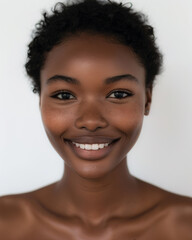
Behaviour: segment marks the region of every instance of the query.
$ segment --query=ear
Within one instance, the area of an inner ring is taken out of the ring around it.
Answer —
[[[145,106],[145,113],[143,114],[148,115],[150,110],[152,99],[152,86],[148,87],[147,86],[146,91]]]

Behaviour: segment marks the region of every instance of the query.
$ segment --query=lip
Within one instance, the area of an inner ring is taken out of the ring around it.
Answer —
[[[107,143],[111,144],[114,141],[118,139],[116,138],[112,138],[100,136],[93,136],[95,137],[89,136],[84,136],[80,137],[77,137],[68,139],[64,139],[65,141],[69,141],[82,144],[94,144]]]
[[[78,158],[86,160],[99,160],[106,157],[112,150],[120,138],[112,139],[113,138],[99,137],[81,137],[81,138],[65,139],[65,141],[68,145],[70,148]],[[109,143],[109,145],[108,146],[101,149],[95,150],[86,150],[75,146],[72,142],[80,143],[84,144],[105,143]]]

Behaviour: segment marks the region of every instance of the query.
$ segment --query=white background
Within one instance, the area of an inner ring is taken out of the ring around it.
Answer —
[[[139,178],[165,189],[183,195],[192,196],[192,76],[192,0],[132,0],[134,8],[148,14],[150,23],[154,26],[156,31],[157,41],[164,54],[164,72],[158,77],[154,91],[152,108],[149,116],[145,117],[143,130],[140,138],[129,156],[129,166],[132,173]],[[48,10],[58,1],[54,0],[8,0],[0,0],[1,7],[0,20],[0,133],[0,195],[4,195],[29,191],[36,189],[60,179],[63,171],[63,161],[57,154],[48,141],[42,125],[38,104],[38,96],[32,93],[23,65],[25,62],[27,47],[34,24],[40,19],[42,10]]]

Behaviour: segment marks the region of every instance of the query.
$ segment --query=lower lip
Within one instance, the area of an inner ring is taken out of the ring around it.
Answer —
[[[101,149],[95,150],[88,150],[82,149],[78,147],[75,146],[71,141],[67,141],[67,142],[72,150],[76,155],[78,157],[82,159],[89,160],[99,160],[107,156],[112,150],[114,146],[117,142],[118,141],[113,142],[109,145],[108,146]]]

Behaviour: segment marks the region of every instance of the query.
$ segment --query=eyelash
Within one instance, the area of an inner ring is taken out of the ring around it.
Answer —
[[[115,97],[117,98],[113,97],[114,98],[119,100],[123,99],[133,96],[134,94],[129,91],[123,90],[114,90],[116,91],[111,91],[113,92],[109,93],[107,97],[108,97],[113,94],[118,93],[125,94],[127,95],[121,98]],[[110,98],[112,98],[111,96]]]
[[[67,91],[60,91],[50,97],[55,98],[60,100],[64,100],[63,101],[75,99],[75,97],[71,92]],[[116,97],[117,98],[113,97],[109,97],[111,98],[114,98],[119,100],[127,98],[133,96],[134,94],[128,91],[122,90],[114,90],[116,91],[111,91],[113,92],[109,93],[107,97],[108,97],[111,95],[117,93],[126,94],[128,95],[120,98]],[[63,95],[61,94],[66,94],[70,97],[73,96],[73,98],[71,98],[63,99],[58,97],[59,95]]]
[[[70,100],[75,98],[73,94],[71,92],[67,91],[60,91],[50,97],[55,98],[61,100]],[[73,98],[65,99],[59,98],[58,96],[63,94],[68,94],[69,97],[69,95],[73,96]]]

